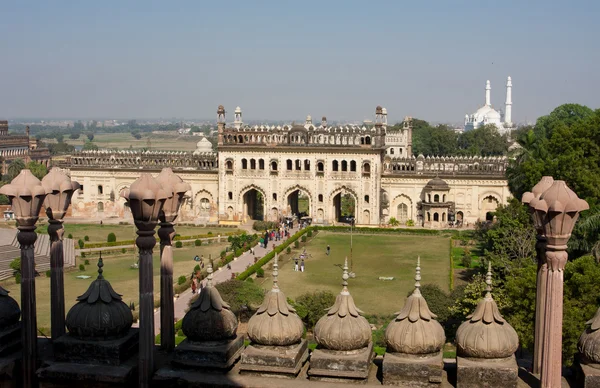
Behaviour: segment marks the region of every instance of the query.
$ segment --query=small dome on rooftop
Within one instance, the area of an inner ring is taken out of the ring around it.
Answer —
[[[442,179],[437,176],[436,177],[430,180],[425,187],[425,189],[430,190],[439,190],[448,191],[450,188],[448,184]]]

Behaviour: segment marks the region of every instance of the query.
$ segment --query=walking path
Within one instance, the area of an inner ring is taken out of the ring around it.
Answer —
[[[250,265],[254,264],[254,257],[260,259],[273,250],[273,241],[278,246],[286,240],[274,241],[270,240],[267,248],[263,248],[258,245],[254,247],[254,255],[249,251],[244,252],[241,256],[230,262],[231,271],[225,266],[220,268],[213,273],[213,285],[215,285],[231,279],[231,273],[242,273]],[[178,296],[180,297],[174,301],[174,315],[176,320],[182,319],[187,311],[189,302],[194,295],[190,288]],[[154,316],[155,330],[156,334],[160,333],[160,309],[157,309]],[[290,229],[290,237],[300,229],[297,227]],[[203,286],[206,284],[207,278],[202,281]]]

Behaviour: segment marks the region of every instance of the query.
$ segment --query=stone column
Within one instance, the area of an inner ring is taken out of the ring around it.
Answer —
[[[540,371],[542,388],[561,388],[563,290],[563,275],[568,256],[566,251],[569,238],[580,212],[589,208],[588,204],[583,200],[579,199],[575,193],[569,189],[564,181],[555,181],[537,198],[532,198],[529,202],[529,206],[534,209],[534,221],[543,228],[543,233],[547,240],[545,256],[545,263],[541,264],[542,271],[547,265],[546,274],[545,294],[540,302],[543,306],[543,336],[538,338],[542,339],[541,354],[537,359],[541,359]]]
[[[547,240],[545,236],[542,221],[536,214],[534,209],[531,204],[532,200],[538,200],[542,193],[548,189],[554,181],[552,177],[545,176],[532,188],[532,192],[525,192],[521,200],[524,204],[529,205],[529,208],[537,234],[536,250],[538,265],[536,288],[535,328],[534,337],[534,355],[532,372],[535,374],[540,374],[542,360],[541,356],[544,352],[544,342],[543,340],[545,312],[546,290],[547,273],[548,269],[545,253]]]
[[[133,216],[138,236],[135,243],[139,249],[139,312],[140,316],[139,335],[139,350],[138,387],[149,388],[154,370],[154,342],[155,338],[153,308],[154,301],[153,294],[153,272],[152,255],[156,240],[154,236],[158,219],[168,195],[161,187],[159,183],[148,173],[143,173],[131,186],[129,190],[124,190],[121,194],[128,202]]]
[[[160,311],[161,333],[161,349],[168,351],[173,351],[175,347],[174,310],[173,275],[173,259],[172,242],[175,235],[175,230],[172,223],[168,222],[162,222],[158,231],[160,239],[161,261],[161,269],[160,288],[161,300]]]
[[[153,272],[153,266],[152,259],[153,249],[156,244],[153,227],[151,230],[137,230],[138,236],[136,240],[136,244],[139,249],[139,317],[140,321],[139,330],[139,368],[138,372],[139,376],[139,387],[149,387],[154,368],[154,341],[155,337],[154,326]]]
[[[50,237],[51,245],[50,257],[51,271],[51,337],[53,341],[65,334],[65,315],[64,292],[64,262],[63,241],[64,229],[62,220],[49,220],[48,233]]]
[[[21,299],[22,321],[22,386],[27,387],[37,386],[36,380],[37,358],[37,331],[36,308],[34,244],[37,238],[35,231],[39,213],[47,192],[38,179],[27,169],[23,169],[20,173],[11,183],[0,188],[0,193],[8,196],[10,202],[19,226],[17,237],[21,250]]]
[[[34,387],[36,383],[35,373],[37,368],[37,322],[36,307],[35,274],[34,246],[37,236],[35,231],[36,227],[34,226],[18,226],[19,231],[17,237],[21,250],[21,299],[22,321],[22,357],[23,387]]]

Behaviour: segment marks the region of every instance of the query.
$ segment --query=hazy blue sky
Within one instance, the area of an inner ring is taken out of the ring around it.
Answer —
[[[7,1],[0,1],[0,117],[160,118],[214,118],[217,105],[223,104],[231,115],[236,105],[242,106],[245,119],[303,119],[307,113],[318,119],[324,114],[331,120],[361,120],[372,117],[377,104],[387,107],[391,121],[401,120],[405,114],[433,121],[459,122],[484,102],[485,79],[492,81],[492,104],[503,109],[506,76],[513,76],[513,121],[534,120],[562,103],[575,102],[600,108],[600,1],[457,1],[258,1]]]

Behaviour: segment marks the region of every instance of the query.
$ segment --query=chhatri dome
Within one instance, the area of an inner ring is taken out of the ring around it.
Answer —
[[[494,109],[491,103],[491,84],[489,80],[487,80],[485,88],[485,105],[481,107],[474,113],[470,115],[468,114],[465,115],[465,131],[476,129],[484,125],[492,124],[495,125],[499,132],[503,134],[509,131],[512,127],[512,81],[510,75],[507,80],[506,89],[506,93],[505,110],[504,114]]]
[[[196,146],[196,150],[192,154],[196,155],[204,153],[208,153],[213,152],[212,145],[209,140],[207,140],[205,136],[202,136],[201,140],[197,142]]]

